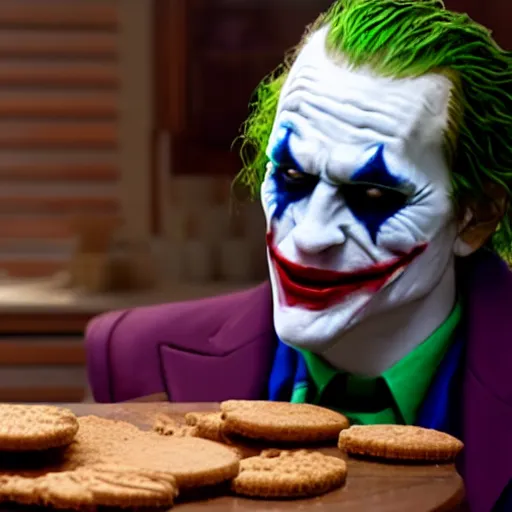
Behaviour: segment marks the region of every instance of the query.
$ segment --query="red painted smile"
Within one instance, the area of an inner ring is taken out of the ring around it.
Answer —
[[[386,262],[374,265],[352,272],[340,272],[305,266],[287,260],[273,244],[273,233],[267,233],[267,245],[280,282],[283,298],[288,306],[300,305],[310,310],[323,310],[341,301],[354,292],[363,290],[374,293],[382,289],[395,273],[403,269],[425,250],[426,244],[416,247],[411,251]]]

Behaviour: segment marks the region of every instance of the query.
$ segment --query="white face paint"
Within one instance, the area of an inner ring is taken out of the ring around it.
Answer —
[[[363,322],[371,322],[375,316],[426,297],[440,281],[452,259],[457,230],[451,198],[450,174],[442,149],[444,131],[447,125],[451,82],[444,76],[433,74],[413,79],[394,79],[377,76],[368,69],[351,70],[347,64],[330,60],[325,51],[326,28],[313,35],[298,57],[283,88],[267,153],[271,162],[262,189],[262,201],[268,225],[270,275],[273,288],[275,329],[283,342],[321,353],[328,351],[348,331]],[[326,273],[321,270],[334,271],[341,274]]]

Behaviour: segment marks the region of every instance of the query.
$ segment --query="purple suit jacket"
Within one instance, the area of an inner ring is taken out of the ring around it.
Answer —
[[[119,402],[154,393],[165,392],[172,402],[206,402],[230,399],[265,399],[276,345],[276,336],[273,328],[271,291],[268,282],[253,289],[225,296],[181,303],[175,303],[107,313],[96,318],[89,324],[86,334],[89,380],[96,402]],[[459,264],[459,288],[466,302],[464,318],[467,337],[463,372],[462,411],[464,453],[460,468],[466,484],[467,497],[473,512],[489,512],[512,476],[512,322],[512,274],[501,260],[489,252],[481,252]]]

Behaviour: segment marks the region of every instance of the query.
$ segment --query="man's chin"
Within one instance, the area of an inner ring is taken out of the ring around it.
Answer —
[[[314,311],[298,306],[288,306],[278,303],[274,308],[274,325],[277,335],[282,342],[294,347],[319,353],[328,349],[347,331],[360,320],[366,306],[371,301],[371,294],[359,293],[347,298],[342,302],[320,311]]]

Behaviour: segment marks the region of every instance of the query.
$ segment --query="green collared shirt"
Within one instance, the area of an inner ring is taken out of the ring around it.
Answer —
[[[312,383],[302,383],[294,389],[291,401],[297,403],[309,402],[328,406],[336,409],[343,413],[355,424],[413,424],[439,365],[452,342],[455,330],[461,318],[461,305],[457,304],[445,322],[414,350],[380,376],[375,378],[365,378],[339,372],[318,356],[306,351],[300,351],[305,360]],[[371,404],[375,405],[363,408],[353,404]]]

